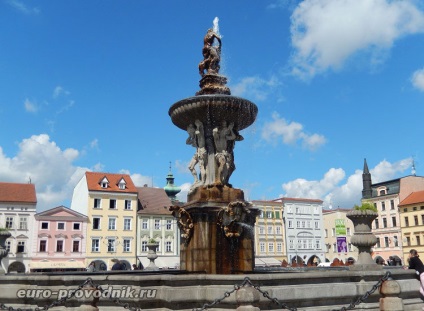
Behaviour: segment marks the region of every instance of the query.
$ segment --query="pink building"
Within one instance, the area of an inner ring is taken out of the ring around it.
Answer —
[[[77,271],[85,270],[85,256],[86,242],[87,216],[63,206],[59,206],[54,208],[35,214],[35,226],[34,235],[35,233],[33,248],[33,256],[30,266],[30,272]]]

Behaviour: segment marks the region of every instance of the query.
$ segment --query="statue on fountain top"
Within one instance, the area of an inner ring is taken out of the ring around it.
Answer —
[[[203,56],[204,60],[199,63],[199,72],[202,77],[205,75],[205,69],[207,74],[218,74],[220,67],[220,62],[221,48],[222,42],[221,44],[221,39],[212,29],[208,29],[208,30],[204,38],[204,45],[202,51]],[[219,45],[214,47],[213,43],[216,38],[219,44]]]

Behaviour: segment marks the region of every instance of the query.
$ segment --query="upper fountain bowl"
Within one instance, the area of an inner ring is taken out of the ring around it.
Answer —
[[[200,120],[201,121],[210,128],[213,128],[221,125],[223,120],[229,124],[234,122],[234,129],[238,130],[242,130],[253,124],[256,118],[258,110],[257,106],[248,100],[236,96],[219,94],[213,94],[211,95],[200,95],[184,99],[175,103],[175,104],[170,107],[169,114],[173,123],[182,130],[187,130],[187,127],[196,120]]]

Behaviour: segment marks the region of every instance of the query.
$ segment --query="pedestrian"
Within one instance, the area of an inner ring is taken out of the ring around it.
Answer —
[[[411,249],[409,253],[409,257],[408,259],[409,265],[408,269],[415,269],[416,271],[417,278],[420,282],[420,289],[421,299],[423,299],[424,301],[424,267],[423,263],[420,259],[418,253],[415,249]]]
[[[89,272],[95,272],[95,267],[94,262],[91,262],[87,268],[85,269]]]
[[[111,270],[125,270],[125,268],[123,264],[120,260],[114,260],[115,264],[114,262],[114,265],[113,265]]]
[[[136,264],[134,264],[132,265],[133,269],[134,270],[139,270]]]

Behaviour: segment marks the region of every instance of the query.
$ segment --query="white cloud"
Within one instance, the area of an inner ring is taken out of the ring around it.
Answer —
[[[256,76],[252,77],[248,77],[244,78],[238,83],[230,86],[231,91],[232,95],[249,98],[253,100],[262,101],[266,100],[270,94],[275,92],[276,88],[282,84],[277,77],[273,76],[266,80]]]
[[[148,176],[144,176],[140,174],[134,173],[136,174],[130,174],[130,176],[134,183],[136,187],[142,187],[145,185],[149,186],[147,187],[152,187],[152,177]],[[129,172],[127,171],[121,171],[121,173],[129,174]]]
[[[35,15],[40,13],[40,10],[37,8],[30,8],[20,1],[16,0],[9,0],[6,2],[17,10],[25,14],[31,15],[29,14],[35,14]]]
[[[424,68],[414,72],[412,76],[411,81],[414,87],[421,91],[424,91]]]
[[[362,196],[362,170],[357,170],[351,175],[347,179],[344,183],[340,184],[345,178],[345,170],[332,168],[323,176],[322,180],[311,181],[304,179],[297,179],[281,185],[286,194],[282,195],[286,197],[320,199],[323,200],[326,207],[330,205],[334,208],[340,207],[343,208],[350,208],[357,204],[359,204]],[[412,164],[412,158],[407,158],[394,163],[384,160],[379,163],[370,171],[372,178],[372,182],[376,183],[393,179],[400,174],[404,173]]]
[[[181,202],[186,202],[187,200],[187,196],[189,191],[192,184],[190,183],[185,183],[179,186],[181,188],[181,192],[176,195],[177,199]]]
[[[30,101],[27,97],[24,102],[24,107],[26,111],[32,113],[36,113],[38,110],[39,109],[37,103]]]
[[[75,149],[70,148],[63,150],[58,147],[55,142],[51,141],[49,136],[45,134],[35,135],[23,140],[19,144],[19,150],[15,157],[7,157],[0,147],[0,180],[7,182],[13,182],[24,183],[30,181],[35,184],[38,202],[36,210],[40,211],[55,207],[72,197],[72,192],[75,185],[83,175],[87,168],[77,167],[72,164],[79,157],[79,151]]]
[[[284,144],[294,144],[298,141],[301,141],[304,148],[311,150],[315,150],[326,143],[325,137],[319,134],[315,134],[309,135],[303,131],[303,125],[299,123],[295,122],[287,122],[284,118],[280,118],[278,113],[274,112],[272,116],[273,120],[264,124],[262,131],[262,138],[268,141],[273,141],[281,137]]]
[[[58,86],[54,89],[52,97],[55,99],[57,99],[59,96],[64,95],[66,96],[70,94],[70,92],[66,90],[61,86]]]
[[[410,34],[424,32],[424,13],[410,0],[401,1],[397,0],[304,0],[297,6],[291,17],[291,26],[292,44],[295,50],[293,58],[293,74],[303,78],[310,78],[329,69],[339,70],[348,59],[359,51],[367,51],[371,56],[370,63],[375,64],[383,61],[395,40]]]

